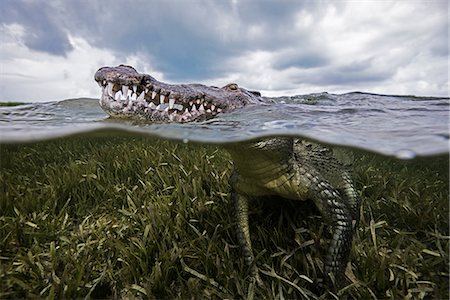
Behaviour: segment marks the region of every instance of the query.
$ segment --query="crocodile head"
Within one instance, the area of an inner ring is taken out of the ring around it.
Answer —
[[[199,84],[182,84],[178,85],[164,83],[157,80],[150,75],[138,73],[132,66],[120,65],[116,67],[102,67],[95,73],[95,80],[102,89],[102,94],[99,102],[102,109],[111,116],[116,117],[146,120],[152,122],[187,122],[211,118],[219,113],[231,111],[249,104],[261,103],[262,99],[259,92],[245,90],[234,83],[229,84],[221,88]]]

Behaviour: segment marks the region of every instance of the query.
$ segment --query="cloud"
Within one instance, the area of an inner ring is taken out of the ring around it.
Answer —
[[[112,49],[119,55],[126,55],[139,52],[147,58],[153,60],[154,66],[164,72],[174,80],[181,80],[189,78],[200,79],[207,74],[215,76],[215,65],[220,63],[222,57],[231,56],[234,49],[228,46],[228,42],[221,31],[230,22],[229,17],[226,13],[231,8],[223,2],[177,1],[160,1],[152,2],[140,1],[129,3],[122,1],[116,1],[106,4],[102,1],[91,5],[80,7],[73,2],[66,9],[80,15],[86,12],[91,15],[92,23],[76,24],[77,20],[72,19],[66,20],[71,28],[76,28],[76,32],[86,37],[87,41],[96,47],[103,47]],[[105,5],[97,5],[101,2]]]
[[[66,33],[54,17],[56,12],[54,8],[47,2],[39,1],[17,1],[5,0],[1,3],[3,12],[0,16],[0,23],[9,24],[20,23],[24,30],[23,39],[24,44],[30,49],[44,52],[56,55],[64,55],[73,49],[69,41]]]
[[[83,38],[68,36],[69,43],[72,49],[63,56],[29,49],[22,40],[25,34],[25,30],[20,24],[2,25],[0,31],[3,43],[0,49],[0,63],[2,70],[0,85],[1,94],[0,101],[46,101],[80,97],[98,97],[100,92],[98,85],[93,80],[94,74],[99,67],[107,65],[117,65],[121,63],[133,65],[145,72],[153,74],[159,78],[164,79],[164,75],[142,64],[142,59],[136,55],[132,55],[122,58],[118,58],[111,51],[92,47]]]
[[[448,45],[448,21],[443,3],[416,3],[412,5],[408,2],[390,2],[384,1],[380,3],[370,2],[353,3],[349,5],[330,4],[312,12],[300,11],[293,31],[297,30],[299,36],[309,33],[308,37],[292,41],[289,45],[281,46],[275,51],[245,53],[232,59],[224,65],[235,68],[230,79],[240,80],[271,95],[326,91],[341,92],[360,90],[381,93],[433,95],[448,95]]]
[[[258,2],[241,0],[225,1],[192,0],[188,1],[69,1],[3,0],[0,21],[2,33],[1,61],[2,65],[2,82],[15,83],[15,86],[39,82],[40,87],[46,84],[42,78],[50,80],[67,77],[67,81],[58,81],[61,95],[52,90],[55,95],[73,96],[74,86],[91,85],[80,80],[90,80],[99,64],[113,64],[132,62],[139,71],[153,72],[171,82],[201,82],[219,85],[234,81],[251,89],[257,89],[272,95],[325,91],[338,92],[357,90],[395,94],[448,95],[448,1],[363,1],[359,2],[271,1]],[[14,92],[9,84],[1,83],[4,90],[3,100],[20,97],[16,88]],[[92,96],[90,87],[84,95]],[[45,74],[34,81],[39,72]],[[34,97],[45,99],[46,94]],[[79,71],[85,76],[73,75]],[[77,95],[83,91],[79,88]]]

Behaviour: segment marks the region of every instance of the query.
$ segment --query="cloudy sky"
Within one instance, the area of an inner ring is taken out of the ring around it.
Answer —
[[[99,97],[100,90],[93,80],[94,73],[101,66],[125,63],[166,82],[181,83],[197,82],[219,86],[233,81],[249,89],[261,91],[264,95],[277,96],[326,91],[340,93],[358,90],[377,93],[440,96],[448,96],[449,82],[448,41],[449,11],[447,0],[353,1],[324,1],[174,0],[134,1],[116,0],[107,1],[97,0],[0,0],[0,101],[45,101],[81,97]]]

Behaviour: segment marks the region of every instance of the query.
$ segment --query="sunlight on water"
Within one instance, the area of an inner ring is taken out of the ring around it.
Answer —
[[[413,151],[409,150],[400,150],[395,153],[395,156],[400,159],[411,159],[415,157],[415,153]]]

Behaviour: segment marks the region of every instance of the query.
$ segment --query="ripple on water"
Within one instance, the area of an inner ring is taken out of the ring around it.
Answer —
[[[0,143],[28,142],[61,137],[73,134],[86,134],[93,131],[121,131],[191,142],[222,144],[268,136],[285,135],[311,138],[322,142],[360,148],[404,159],[411,159],[417,156],[423,156],[448,153],[449,98],[405,97],[355,93],[339,95],[324,93],[273,98],[266,98],[268,105],[248,107],[226,114],[222,114],[211,120],[186,124],[148,124],[122,120],[111,120],[100,108],[96,99],[73,99],[56,102],[38,103],[7,107],[0,107]]]

